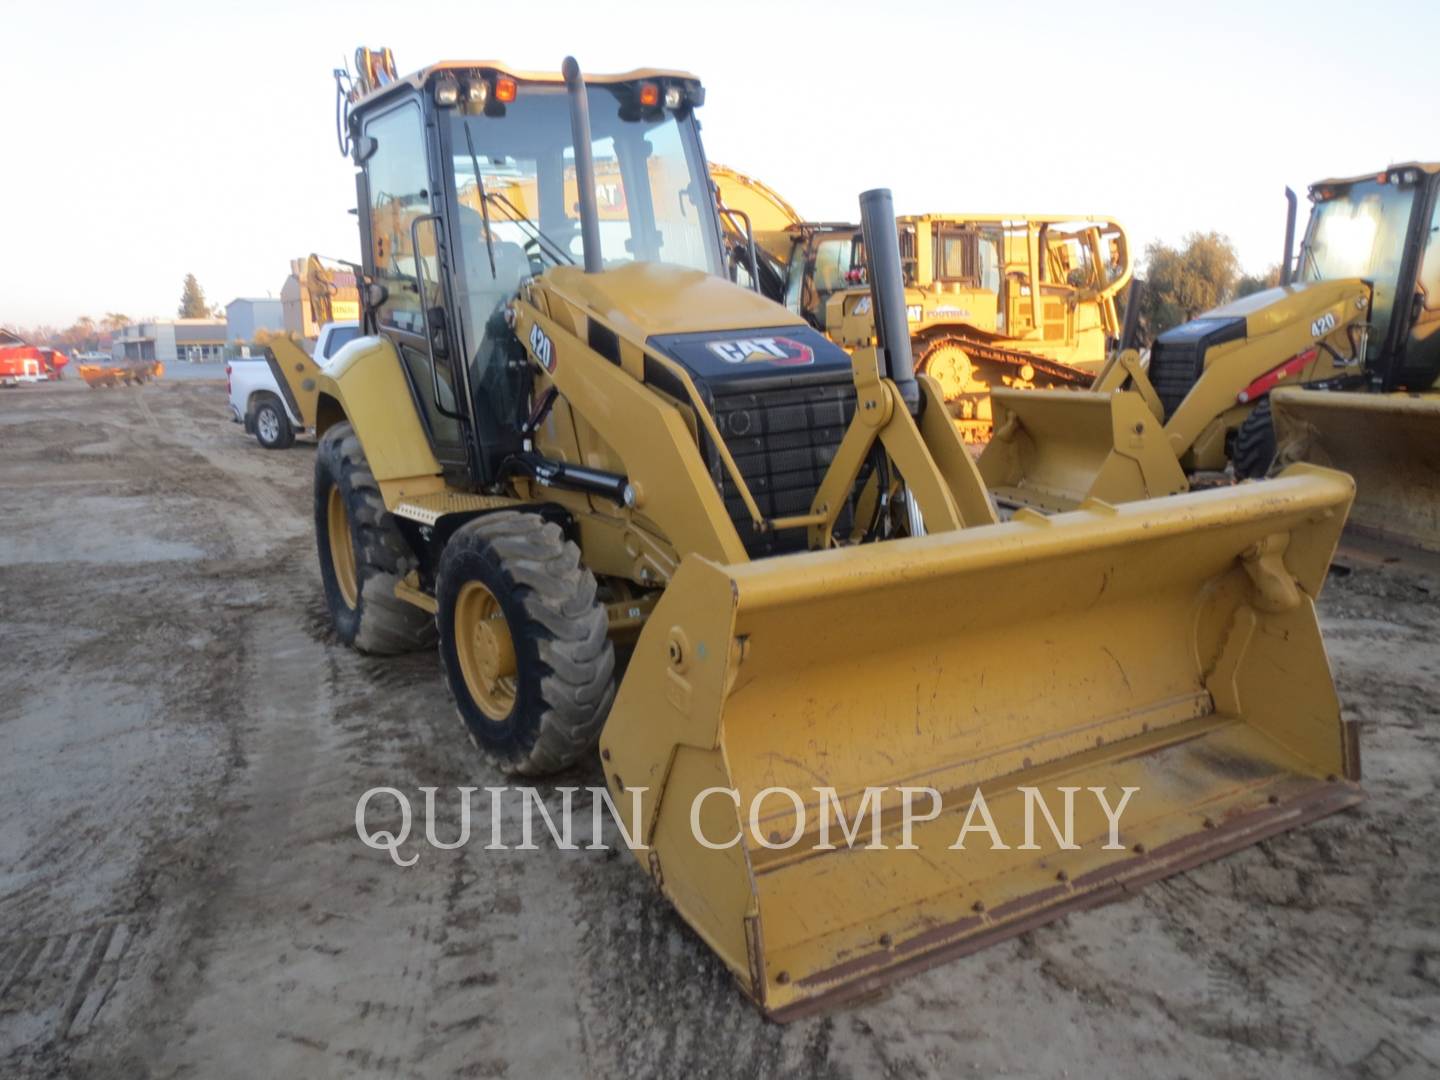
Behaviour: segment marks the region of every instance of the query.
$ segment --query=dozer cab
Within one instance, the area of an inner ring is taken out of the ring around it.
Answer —
[[[1135,351],[1120,352],[1108,361],[1088,393],[1017,394],[998,389],[992,397],[997,433],[980,457],[981,474],[1000,505],[1054,511],[1075,507],[1088,497],[1118,503],[1186,491],[1192,486],[1265,476],[1277,459],[1271,404],[1289,425],[1287,460],[1311,458],[1356,470],[1362,522],[1408,519],[1408,532],[1431,530],[1440,510],[1434,440],[1416,433],[1425,416],[1440,417],[1433,399],[1399,398],[1394,391],[1427,391],[1440,371],[1440,282],[1424,283],[1440,266],[1434,206],[1435,166],[1407,165],[1364,177],[1311,186],[1312,214],[1295,267],[1291,260],[1297,199],[1290,191],[1281,285],[1223,305],[1155,338],[1146,368]],[[1301,386],[1324,391],[1363,386],[1372,396],[1322,397],[1290,388]]]
[[[1340,717],[1313,606],[1351,494],[1344,475],[1303,464],[1260,486],[1000,523],[933,378],[913,374],[892,200],[883,190],[860,197],[877,342],[849,356],[791,312],[726,279],[719,220],[694,117],[704,90],[690,74],[653,70],[585,79],[570,58],[561,77],[488,62],[442,62],[403,79],[380,64],[341,99],[360,206],[364,335],[321,375],[314,509],[321,579],[338,637],[374,654],[438,644],[447,683],[473,743],[502,770],[547,773],[598,752],[609,794],[633,826],[636,860],[767,1014],[791,1017],[1355,802],[1358,753]],[[1094,799],[1075,804],[1069,844],[1023,844],[1028,791],[1104,790],[1113,809],[1131,788],[1119,843]],[[953,844],[979,792],[1009,842]],[[827,810],[853,822],[869,811],[874,828],[825,844]]]

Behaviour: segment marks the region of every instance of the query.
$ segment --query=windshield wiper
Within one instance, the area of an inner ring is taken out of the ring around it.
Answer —
[[[537,225],[504,196],[498,193],[488,193],[485,187],[469,123],[463,123],[463,130],[480,200],[480,207],[490,268],[493,279],[498,277],[493,246],[489,208],[492,203],[506,212],[507,219],[521,228],[552,262],[557,264],[562,260],[572,265],[574,261],[559,245],[544,234]]]
[[[527,216],[505,196],[499,193],[486,194],[482,189],[482,199],[493,203],[499,208],[505,211],[508,219],[522,228],[530,239],[557,265],[561,260],[573,266],[574,260],[558,243],[543,233],[535,222]]]
[[[498,279],[492,240],[488,210],[488,201],[469,124],[462,121],[468,150],[475,176],[481,204],[481,212],[489,264],[493,280]]]

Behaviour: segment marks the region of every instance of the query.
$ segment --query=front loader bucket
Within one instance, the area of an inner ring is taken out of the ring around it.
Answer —
[[[1296,388],[1271,393],[1272,417],[1281,461],[1307,460],[1351,473],[1358,490],[1348,524],[1354,531],[1430,551],[1440,551],[1440,394],[1384,394],[1301,390]]]
[[[767,1013],[784,1020],[1057,917],[1359,801],[1357,748],[1342,722],[1314,607],[1354,489],[1345,475],[1300,465],[1276,480],[915,538],[726,566],[687,556],[647,623],[600,740],[611,795],[626,814],[639,788],[641,860],[667,896]],[[1034,847],[1026,844],[1026,800],[1041,799],[1063,827],[1065,789],[1073,796],[1073,848],[1062,849],[1033,802]],[[830,850],[819,843],[822,788],[834,791],[856,846],[829,822]],[[904,787],[934,789],[941,812],[924,793],[911,793],[913,848],[905,848]],[[1095,787],[1114,810],[1132,787],[1113,845]],[[1004,848],[993,847],[972,807],[978,790]],[[965,850],[952,848],[970,814]]]
[[[1129,391],[1083,392],[1064,390],[1009,390],[996,388],[990,392],[995,433],[977,462],[986,486],[999,503],[1014,507],[1027,506],[1048,512],[1073,509],[1088,497],[1119,504],[1182,491],[1189,485],[1159,421],[1138,394]]]

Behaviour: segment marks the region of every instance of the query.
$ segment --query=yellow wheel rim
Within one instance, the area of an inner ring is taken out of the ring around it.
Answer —
[[[945,400],[949,401],[971,394],[985,394],[988,390],[988,385],[976,375],[972,363],[963,349],[957,344],[947,342],[939,345],[926,354],[922,362],[922,370],[935,378],[942,388]]]
[[[482,583],[471,581],[461,588],[454,609],[453,632],[459,666],[471,698],[487,717],[499,721],[507,719],[513,711],[518,693],[517,664],[512,635],[498,600]]]
[[[358,594],[357,573],[351,529],[343,498],[338,486],[332,486],[327,499],[327,528],[330,552],[338,588],[346,605],[352,609],[358,607]]]

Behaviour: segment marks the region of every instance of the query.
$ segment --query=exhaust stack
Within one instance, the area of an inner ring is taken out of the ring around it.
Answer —
[[[595,273],[603,269],[600,241],[591,136],[586,89],[578,63],[573,56],[567,56],[562,63],[562,72],[568,90],[582,240],[584,268],[587,273]]]
[[[1285,235],[1285,247],[1284,254],[1281,264],[1280,283],[1283,287],[1291,284],[1292,276],[1294,238],[1297,218],[1298,199],[1295,192],[1287,186],[1285,190],[1285,197],[1287,201],[1287,215]]]
[[[1139,278],[1132,278],[1128,291],[1119,345],[1121,351],[1139,348],[1140,328],[1140,315],[1144,298],[1145,283]]]
[[[860,194],[862,230],[878,350],[882,358],[882,373],[896,384],[911,413],[918,413],[920,397],[916,380],[909,333],[899,246],[892,196],[889,189],[873,189]]]

